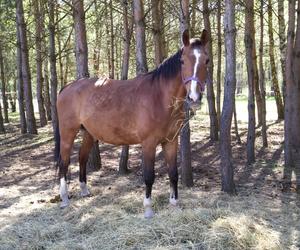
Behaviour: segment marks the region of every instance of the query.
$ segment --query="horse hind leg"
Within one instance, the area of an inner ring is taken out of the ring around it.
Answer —
[[[156,145],[151,144],[149,145],[144,145],[146,144],[142,145],[142,152],[143,156],[142,163],[143,173],[144,179],[146,186],[146,190],[143,204],[145,209],[144,216],[144,217],[148,219],[153,217],[154,213],[152,209],[151,195],[153,183],[154,183],[155,175],[154,169],[155,157]]]
[[[175,206],[177,205],[178,197],[178,178],[177,159],[177,155],[178,139],[173,140],[175,141],[164,143],[166,144],[162,144],[165,160],[167,164],[168,171],[170,182],[170,197],[169,199],[170,205]]]
[[[68,129],[62,128],[60,132],[61,136],[60,156],[59,165],[60,188],[60,193],[61,203],[59,207],[64,208],[68,206],[70,202],[69,201],[68,193],[67,180],[68,167],[70,162],[70,157],[71,151],[75,137],[78,131],[78,129]]]
[[[80,193],[82,197],[84,197],[90,195],[90,193],[87,187],[86,169],[86,165],[88,160],[89,154],[93,145],[94,140],[92,136],[86,131],[84,131],[83,139],[81,147],[80,146],[79,159],[80,171],[79,178],[81,193]]]

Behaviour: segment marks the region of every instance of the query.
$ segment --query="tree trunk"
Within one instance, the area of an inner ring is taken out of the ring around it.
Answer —
[[[50,97],[49,80],[49,74],[48,63],[49,57],[47,56],[44,61],[44,85],[44,94],[45,106],[47,118],[48,121],[50,121],[52,120],[51,115],[51,102]],[[47,54],[48,56],[48,51]]]
[[[20,1],[16,1],[16,11],[17,29],[19,33],[20,43],[21,47],[22,67],[22,73],[23,79],[24,89],[26,112],[27,124],[28,132],[31,134],[37,134],[36,122],[34,114],[33,103],[32,93],[31,80],[31,76],[29,64],[29,56],[27,43],[26,26],[24,21],[23,0],[18,0]]]
[[[130,48],[131,32],[129,28],[128,15],[128,2],[129,1],[125,0],[123,2],[123,18],[124,38],[125,38],[123,46],[124,46],[123,51],[122,72],[121,79],[125,81],[128,77],[129,62],[130,56]],[[119,174],[124,174],[128,173],[128,165],[129,151],[129,147],[130,146],[126,145],[122,147],[122,148],[119,165]]]
[[[236,109],[236,103],[234,99],[234,108],[233,112],[234,122],[234,130],[236,138],[237,143],[240,145],[241,143],[241,139],[239,133],[238,127],[238,123]]]
[[[263,147],[267,147],[268,146],[267,137],[266,115],[266,102],[265,97],[266,93],[265,88],[265,81],[263,63],[263,51],[264,45],[263,47],[264,25],[263,9],[264,7],[264,0],[261,0],[260,13],[260,38],[259,57],[259,84],[261,97],[262,103],[262,118],[261,116],[262,122],[262,126],[261,131],[262,135]]]
[[[109,24],[110,30],[110,46],[111,44],[110,51],[111,67],[111,71],[110,78],[113,79],[115,78],[115,43],[114,28],[113,15],[113,11],[112,0],[110,0],[109,5],[109,9],[110,9],[109,13],[110,19],[110,26]]]
[[[4,122],[7,123],[9,122],[8,113],[8,104],[6,92],[6,84],[4,72],[3,53],[3,45],[1,41],[0,42],[0,69],[1,79],[2,85],[1,83],[2,100],[3,104],[4,118]]]
[[[207,98],[209,110],[210,122],[210,138],[213,142],[218,140],[218,123],[216,110],[215,105],[215,97],[213,85],[213,54],[212,47],[211,30],[209,17],[210,15],[210,11],[208,5],[208,0],[203,0],[203,12],[204,24],[205,28],[208,32],[209,40],[208,55],[210,59],[208,65],[208,75],[207,94]]]
[[[83,0],[72,0],[73,4],[73,15],[75,30],[75,42],[76,60],[77,76],[78,78],[89,77],[88,64],[88,51],[86,35],[85,16]],[[98,170],[101,168],[101,161],[99,149],[98,141],[96,141],[93,146],[91,151],[89,155],[89,159],[87,165],[89,169]]]
[[[41,16],[41,10],[40,6],[41,2],[39,0],[35,0],[37,1],[34,1],[34,11],[36,31],[35,37],[36,53],[36,93],[38,105],[40,120],[40,126],[43,127],[47,125],[47,121],[46,114],[44,106],[43,89],[43,74],[42,67],[43,63],[42,56],[42,39],[41,35],[43,34],[43,19]]]
[[[197,0],[192,0],[192,11],[191,16],[190,29],[191,37],[195,37],[196,31],[196,21],[197,5],[199,1]]]
[[[234,171],[232,161],[231,136],[230,137],[232,117],[234,106],[234,100],[236,84],[236,51],[235,40],[236,36],[235,19],[235,0],[225,0],[224,28],[225,38],[226,68],[225,73],[224,94],[224,98],[221,118],[220,135],[220,143],[221,167],[222,191],[232,194],[236,193],[235,189],[234,178]]]
[[[86,34],[85,17],[84,7],[83,0],[72,0],[73,4],[73,14],[75,33],[75,49],[76,59],[77,77],[78,79],[86,77],[89,77],[88,64],[88,51]]]
[[[27,133],[27,126],[25,110],[24,103],[24,90],[23,85],[22,66],[22,60],[21,51],[20,36],[18,30],[17,33],[17,78],[17,94],[19,110],[20,120],[21,129],[21,133],[23,134]]]
[[[64,84],[65,86],[64,77],[63,61],[62,54],[61,36],[61,34],[60,23],[58,22],[59,18],[59,13],[60,12],[56,11],[56,21],[55,19],[56,25],[56,38],[58,50],[57,59],[58,57],[59,73],[59,84],[60,88],[63,88]]]
[[[165,55],[165,47],[164,49],[165,43],[163,33],[164,32],[163,27],[164,27],[163,10],[163,0],[151,0],[152,8],[152,29],[154,45],[155,53],[155,62],[156,66],[157,66],[162,63],[162,61],[166,58]]]
[[[295,32],[295,26],[296,0],[289,0],[289,12],[288,31],[287,46],[286,69],[286,92],[285,115],[285,163],[284,174],[285,188],[289,187],[291,183],[292,173],[294,171],[296,176],[297,190],[299,193],[300,187],[300,135],[299,131],[300,117],[300,74],[299,70],[300,66],[300,12],[297,11],[297,18],[296,35]],[[298,1],[298,10],[300,9],[300,1]]]
[[[4,122],[3,119],[2,111],[1,102],[0,104],[0,134],[4,134],[5,132]]]
[[[220,125],[221,107],[221,78],[222,58],[222,45],[221,26],[221,0],[218,0],[217,15],[217,37],[218,41],[217,52],[218,57],[217,62],[217,91],[216,95],[217,109],[217,113],[218,125]]]
[[[50,0],[48,0],[49,16],[49,45],[50,67],[50,87],[51,85],[50,93],[51,111],[51,115],[53,131],[55,133],[56,129],[58,125],[58,121],[56,104],[57,100],[57,88],[58,82],[57,77],[56,60],[55,39],[55,9],[56,1]]]
[[[141,0],[133,0],[133,9],[135,26],[136,36],[136,72],[137,74],[146,73],[148,70],[147,62],[146,57],[146,50],[145,31],[145,27],[144,12],[143,1]]]
[[[255,63],[256,63],[255,59],[256,55],[255,48],[255,41],[254,18],[254,0],[246,0],[245,3],[245,34],[244,39],[246,51],[246,58],[248,81],[248,122],[247,145],[247,164],[252,164],[255,160],[255,109],[254,90],[255,82],[257,79],[255,75]]]
[[[268,23],[269,43],[269,53],[270,61],[272,76],[272,83],[274,91],[275,98],[277,107],[278,117],[279,120],[284,119],[284,108],[278,82],[277,74],[277,70],[275,61],[274,50],[274,44],[272,15],[272,1],[268,0]]]
[[[16,80],[14,76],[13,79],[13,84],[10,89],[10,94],[8,96],[9,103],[11,107],[11,112],[14,113],[16,112],[16,91],[17,93],[16,86]]]
[[[191,154],[190,131],[190,127],[189,123],[190,115],[190,111],[188,106],[186,102],[185,101],[184,108],[185,115],[184,124],[180,134],[180,143],[181,165],[181,181],[184,186],[189,187],[193,186],[193,175],[191,161]],[[189,29],[189,0],[180,0],[180,31],[181,35],[184,31],[184,30]]]
[[[282,73],[282,93],[284,103],[285,101],[285,89],[286,85],[285,74],[285,70],[286,50],[286,35],[285,28],[284,9],[284,0],[278,0],[278,25],[279,31],[280,51],[280,57]]]

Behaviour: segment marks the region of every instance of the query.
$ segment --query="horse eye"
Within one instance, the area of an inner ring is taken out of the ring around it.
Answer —
[[[206,61],[206,64],[208,64],[210,60],[208,58]]]
[[[180,60],[181,64],[184,64],[184,61],[182,60]]]

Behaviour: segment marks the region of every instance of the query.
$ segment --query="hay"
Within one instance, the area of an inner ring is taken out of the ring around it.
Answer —
[[[86,199],[74,198],[70,207],[63,210],[58,209],[57,204],[48,203],[40,208],[35,208],[24,216],[20,215],[12,221],[8,219],[9,226],[0,230],[0,243],[1,249],[12,249],[16,248],[29,249],[286,249],[286,245],[292,249],[297,247],[291,238],[287,240],[286,232],[299,238],[299,230],[298,221],[294,221],[290,218],[291,214],[289,210],[293,206],[293,218],[299,218],[300,211],[297,206],[286,205],[282,206],[275,201],[270,200],[266,204],[262,198],[254,195],[247,197],[232,197],[216,192],[209,193],[198,191],[182,190],[181,208],[171,209],[167,203],[160,200],[167,199],[167,195],[154,190],[154,207],[157,215],[151,220],[144,220],[142,210],[142,193],[131,191],[124,196],[111,194],[115,199],[106,200],[106,196],[113,190],[108,188],[102,195],[90,197]]]

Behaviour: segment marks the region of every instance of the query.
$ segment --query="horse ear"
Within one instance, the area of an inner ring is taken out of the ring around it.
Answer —
[[[209,40],[208,31],[204,29],[202,32],[201,37],[201,41],[202,45],[206,46],[205,45],[207,44]]]
[[[189,46],[190,43],[189,32],[187,28],[182,34],[182,42],[184,46]]]

